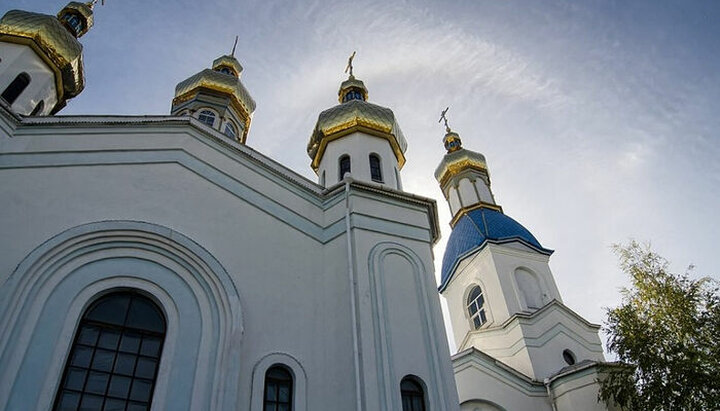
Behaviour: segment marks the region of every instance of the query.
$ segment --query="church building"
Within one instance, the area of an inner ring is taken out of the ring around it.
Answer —
[[[252,116],[257,106],[241,79],[244,69],[233,53],[219,57],[177,84],[169,116],[64,116],[57,113],[86,87],[80,38],[92,28],[95,2],[72,2],[53,16],[19,10],[8,11],[0,20],[0,327],[0,410],[368,410],[438,411],[451,410],[608,410],[597,399],[597,383],[604,360],[598,329],[564,305],[547,262],[552,252],[494,202],[485,156],[463,148],[459,135],[446,126],[444,141],[447,152],[435,174],[452,212],[452,231],[443,259],[440,285],[435,281],[433,248],[440,233],[436,201],[403,191],[402,172],[408,143],[392,110],[369,101],[369,89],[354,75],[351,57],[348,79],[339,85],[338,104],[321,112],[306,147],[310,166],[319,177],[316,183],[253,149]],[[451,356],[440,306],[440,295],[446,299],[458,352]]]

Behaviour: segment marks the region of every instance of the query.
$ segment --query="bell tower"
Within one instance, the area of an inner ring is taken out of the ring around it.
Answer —
[[[549,266],[549,259],[553,251],[543,247],[531,232],[506,214],[496,202],[491,189],[490,176],[485,157],[479,153],[463,148],[459,134],[451,130],[446,124],[446,133],[443,139],[446,153],[436,171],[435,176],[450,207],[452,231],[443,257],[440,292],[447,301],[455,340],[460,351],[473,347],[499,360],[530,377],[539,381],[564,367],[585,359],[604,361],[598,333],[599,326],[589,323],[564,305]]]
[[[14,112],[21,115],[46,115],[56,113],[65,106],[68,100],[80,94],[84,87],[82,44],[77,40],[93,26],[93,10],[96,0],[86,3],[70,2],[55,16],[17,10],[8,11],[0,20],[0,98]]]

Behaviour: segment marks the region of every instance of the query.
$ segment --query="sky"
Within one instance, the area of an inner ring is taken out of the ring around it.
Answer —
[[[487,159],[495,198],[507,214],[526,226],[545,247],[556,250],[549,262],[565,304],[592,322],[602,324],[606,308],[620,304],[620,287],[629,285],[626,277],[619,269],[610,245],[634,239],[652,244],[653,249],[671,261],[672,270],[682,273],[690,263],[696,266],[692,276],[720,277],[720,87],[720,2],[709,0],[615,0],[302,1],[169,1],[109,0],[95,8],[95,26],[83,38],[87,88],[59,114],[168,114],[176,83],[210,66],[216,57],[230,52],[236,34],[239,38],[236,55],[245,69],[241,79],[258,104],[246,144],[315,182],[305,148],[320,111],[334,106],[348,55],[357,50],[354,74],[369,87],[369,101],[392,109],[408,141],[407,163],[401,173],[405,191],[437,199],[442,237],[435,247],[437,277],[450,226],[449,209],[432,174],[444,154],[439,113],[448,105],[450,126],[460,134],[465,148],[483,153]],[[65,3],[58,0],[3,0],[0,15],[13,8],[55,14]]]

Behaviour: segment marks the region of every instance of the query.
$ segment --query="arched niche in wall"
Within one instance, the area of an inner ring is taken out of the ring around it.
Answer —
[[[387,409],[402,410],[400,393],[397,387],[401,376],[411,374],[430,387],[447,387],[449,382],[444,380],[444,375],[441,371],[443,357],[439,354],[438,338],[445,338],[444,333],[435,333],[442,328],[441,319],[434,314],[430,305],[431,298],[436,297],[435,284],[422,260],[412,249],[394,242],[382,242],[375,245],[370,252],[368,257],[373,330],[375,337],[375,352],[379,353],[378,359],[380,395]],[[427,409],[444,409],[441,405],[447,403],[445,391],[441,389],[426,390]],[[410,358],[410,352],[418,354],[415,358]],[[415,350],[406,350],[407,346],[413,346]]]
[[[515,270],[514,275],[518,289],[518,293],[522,308],[529,310],[534,310],[543,306],[547,298],[537,274],[525,267],[520,267]]]
[[[64,363],[83,312],[100,296],[116,291],[129,290],[142,293],[157,303],[167,319],[167,330],[153,397],[153,408],[181,410],[198,409],[231,409],[237,406],[239,375],[239,348],[243,330],[242,312],[238,290],[223,266],[202,247],[187,237],[166,227],[135,221],[105,221],[75,227],[53,237],[32,251],[3,282],[0,291],[0,325],[5,332],[0,337],[0,364],[4,365],[0,379],[0,409],[49,409],[60,382]]]

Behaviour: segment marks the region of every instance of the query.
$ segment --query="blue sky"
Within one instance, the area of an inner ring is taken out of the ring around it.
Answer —
[[[230,51],[235,35],[240,37],[236,55],[245,68],[242,80],[258,103],[247,144],[314,181],[305,147],[319,112],[334,105],[348,55],[356,49],[355,74],[367,84],[371,102],[393,108],[409,144],[403,176],[406,191],[437,199],[444,236],[435,249],[438,268],[449,231],[449,211],[432,173],[443,155],[441,126],[437,122],[440,110],[450,105],[450,125],[461,134],[465,148],[481,152],[487,156],[495,197],[506,213],[528,227],[545,247],[557,250],[550,262],[565,303],[591,321],[602,323],[604,308],[619,303],[618,287],[627,284],[609,245],[632,238],[649,242],[680,271],[693,262],[697,274],[717,276],[720,271],[720,135],[720,5],[717,1],[505,0],[434,1],[218,1],[214,2],[109,0],[96,8],[96,25],[84,38],[87,87],[61,114],[168,114],[175,85]],[[53,0],[5,0],[0,6],[0,13],[15,8],[55,14],[65,3]]]

